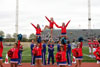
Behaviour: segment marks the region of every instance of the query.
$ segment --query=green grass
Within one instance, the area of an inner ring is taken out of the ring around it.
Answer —
[[[29,47],[26,48],[25,46],[22,56],[23,54],[22,58],[22,62],[31,62],[31,51]],[[88,48],[89,47],[83,47],[83,62],[96,62],[96,60],[91,58],[87,56],[85,56],[89,54],[88,51],[89,53]],[[3,59],[5,59],[5,58],[7,51],[12,47],[4,47],[3,52]],[[54,50],[56,50],[54,52],[54,56],[57,52],[57,48],[56,46]],[[48,52],[46,50],[46,57],[47,59]],[[48,48],[47,47],[47,49],[48,49]],[[55,59],[54,58],[54,60],[55,60]],[[4,61],[5,60],[3,60],[3,61]]]

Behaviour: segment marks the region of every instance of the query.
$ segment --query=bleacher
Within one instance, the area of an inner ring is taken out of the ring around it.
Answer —
[[[100,38],[100,30],[98,29],[89,29],[91,30],[87,29],[68,29],[67,31],[67,35],[70,41],[74,40],[72,39],[78,39],[81,35],[84,39],[85,40],[89,39],[87,38],[92,38],[97,37],[95,38]],[[53,30],[53,40],[55,41],[59,41],[61,33],[61,30],[57,29],[55,30]],[[42,32],[42,40],[49,40],[50,36],[50,30],[44,30],[46,31]]]

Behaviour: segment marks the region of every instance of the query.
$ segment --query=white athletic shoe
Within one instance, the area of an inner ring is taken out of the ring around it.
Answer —
[[[99,61],[97,61],[97,64],[99,64]]]
[[[75,64],[76,64],[76,60],[75,62],[71,62]]]
[[[68,64],[68,66],[73,66],[69,64]]]

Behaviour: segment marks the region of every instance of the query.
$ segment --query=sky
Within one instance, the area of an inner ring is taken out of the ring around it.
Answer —
[[[67,23],[70,19],[71,21],[68,27],[66,28],[69,29],[88,29],[88,0],[19,0],[19,30],[18,32],[23,34],[27,34],[28,36],[32,33],[35,33],[35,29],[31,26],[31,22],[36,25],[36,24],[40,24],[41,28],[43,29],[45,25],[49,25],[49,23],[45,18],[46,15],[48,18],[53,17],[55,21],[58,25],[61,25],[63,21],[64,22]],[[0,0],[0,30],[4,31],[6,35],[7,34],[11,34],[15,33],[16,14],[16,0]],[[100,0],[91,0],[91,19],[92,17],[91,25],[92,29],[100,29]],[[55,27],[53,27],[56,29],[59,29]]]

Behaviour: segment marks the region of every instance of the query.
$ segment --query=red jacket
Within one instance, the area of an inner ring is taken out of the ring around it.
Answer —
[[[100,60],[100,47],[99,46],[93,54],[96,56],[97,61],[98,60]]]
[[[75,50],[74,48],[72,52],[75,57],[78,57],[83,56],[82,49],[83,48],[75,48]]]
[[[18,47],[17,48],[13,48],[9,49],[13,52],[13,54],[11,58],[12,59],[18,59],[18,55],[20,44],[20,40],[18,40]]]
[[[41,34],[42,30],[41,32],[41,28],[37,28],[33,23],[32,25],[36,30],[36,34]]]
[[[34,54],[32,55],[38,56],[42,56],[42,44],[40,43],[39,47],[35,46],[33,49],[32,53]]]
[[[69,20],[68,23],[64,26],[58,26],[55,22],[53,23],[57,26],[55,27],[61,28],[61,33],[67,33],[66,28],[70,22]]]
[[[45,16],[45,17],[49,22],[50,23],[49,27],[52,28],[53,28],[54,24],[54,20],[53,22],[50,20]]]
[[[0,42],[0,57],[2,57],[3,49],[3,44],[1,40]]]
[[[55,58],[56,58],[56,62],[66,62],[67,61],[66,56],[66,52],[64,51],[59,51],[58,53],[57,51]],[[59,57],[59,58],[58,59],[58,57]]]

